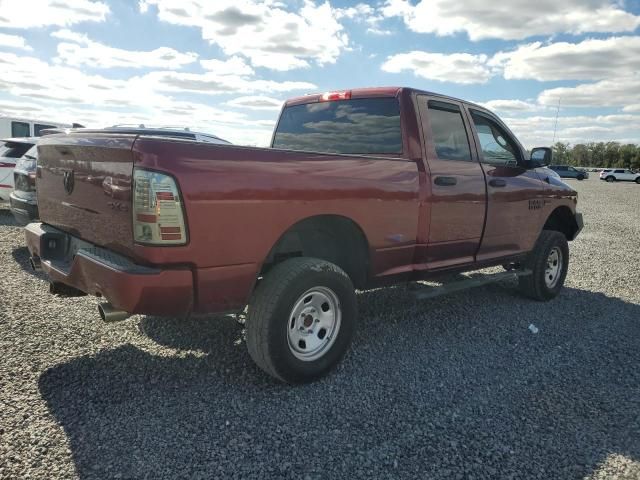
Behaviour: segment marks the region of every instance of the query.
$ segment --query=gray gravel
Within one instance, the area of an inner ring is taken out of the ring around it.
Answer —
[[[335,373],[312,385],[291,387],[275,383],[252,364],[244,344],[242,327],[231,318],[187,320],[138,317],[112,326],[100,323],[93,298],[58,299],[49,295],[47,281],[29,271],[21,232],[5,210],[0,213],[0,478],[411,478],[640,478],[640,185],[605,184],[593,179],[576,184],[587,227],[573,245],[568,285],[557,300],[543,304],[520,298],[511,285],[494,285],[440,299],[416,302],[406,287],[360,293],[361,322],[352,349]],[[532,322],[540,330],[536,335],[527,328]]]

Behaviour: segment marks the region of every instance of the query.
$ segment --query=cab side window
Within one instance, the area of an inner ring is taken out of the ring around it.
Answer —
[[[497,166],[517,166],[519,162],[520,158],[519,148],[515,142],[499,124],[483,114],[471,109],[472,118],[476,129],[480,144],[483,160],[483,162]]]
[[[444,102],[430,100],[428,103],[428,113],[432,137],[435,145],[436,153],[438,158],[444,160],[471,161],[471,155],[469,142],[461,111],[457,105]]]

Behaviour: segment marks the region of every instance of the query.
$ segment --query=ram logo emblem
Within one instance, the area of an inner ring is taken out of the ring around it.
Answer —
[[[64,171],[63,176],[63,185],[65,190],[67,194],[71,194],[73,192],[75,180],[74,182],[74,171],[72,170],[67,170],[69,171]]]

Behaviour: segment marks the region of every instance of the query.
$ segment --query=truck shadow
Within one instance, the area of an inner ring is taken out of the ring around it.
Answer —
[[[10,210],[8,205],[4,205],[0,204],[0,226],[9,226],[18,228],[19,226]]]
[[[62,363],[43,372],[38,385],[52,415],[65,430],[79,478],[270,477],[326,477],[328,472],[341,471],[345,477],[448,478],[453,464],[464,465],[465,474],[480,477],[582,477],[593,472],[613,453],[640,462],[640,306],[600,294],[568,288],[555,302],[539,304],[514,297],[507,288],[486,287],[477,292],[417,305],[409,301],[410,292],[402,288],[360,293],[359,303],[363,317],[353,347],[336,372],[313,384],[294,387],[276,384],[252,364],[242,339],[243,328],[230,318],[179,320],[142,317],[141,333],[176,351],[159,355],[130,344]],[[504,308],[478,307],[486,296],[498,298]],[[533,317],[541,332],[533,335],[526,327]],[[405,299],[408,305],[404,314],[396,311]]]
[[[48,279],[45,273],[41,272],[37,272],[32,269],[29,262],[30,254],[28,248],[25,246],[13,248],[11,254],[16,264],[18,264],[23,271],[37,277],[48,283]]]

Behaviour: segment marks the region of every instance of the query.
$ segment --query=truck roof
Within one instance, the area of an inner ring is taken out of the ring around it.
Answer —
[[[372,87],[338,90],[327,92],[308,94],[303,96],[295,97],[286,100],[284,105],[289,106],[302,104],[319,102],[324,95],[333,94],[337,94],[345,92],[350,92],[350,98],[394,97],[398,96],[402,91],[406,91],[418,93],[441,98],[472,105],[480,109],[486,109],[480,105],[458,98],[449,96],[442,94],[409,87],[387,86],[381,87]]]

